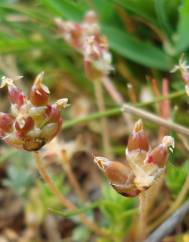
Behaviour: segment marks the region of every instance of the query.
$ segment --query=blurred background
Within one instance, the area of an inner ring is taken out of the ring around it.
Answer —
[[[97,14],[101,32],[106,36],[113,59],[112,63],[113,69],[109,76],[109,80],[115,87],[124,102],[131,103],[168,120],[172,120],[187,127],[189,125],[188,100],[184,90],[184,84],[179,73],[169,73],[183,52],[187,60],[189,45],[189,0],[48,0],[0,0],[0,76],[7,76],[12,78],[23,76],[17,83],[27,92],[36,76],[41,71],[45,72],[44,83],[49,87],[51,94],[51,101],[64,97],[68,98],[71,105],[63,113],[65,125],[58,138],[41,150],[46,159],[45,164],[51,177],[58,189],[76,205],[78,209],[72,213],[63,208],[39,176],[31,153],[16,150],[0,142],[0,242],[61,242],[88,242],[92,241],[109,242],[110,240],[94,234],[85,226],[81,223],[78,215],[83,213],[96,224],[110,232],[117,242],[125,241],[134,242],[135,226],[138,217],[137,198],[125,198],[114,191],[93,162],[93,155],[105,155],[102,146],[102,131],[97,117],[90,117],[92,113],[98,114],[98,110],[93,82],[86,77],[84,69],[82,56],[64,41],[54,20],[58,17],[62,19],[80,23],[87,11],[93,9]],[[159,192],[152,204],[150,214],[148,219],[149,233],[159,225],[155,223],[180,195],[184,186],[184,194],[179,205],[188,198],[189,182],[188,141],[185,137],[161,128],[156,124],[145,121],[145,129],[153,146],[157,144],[162,134],[171,134],[176,140],[176,148],[169,158],[166,175],[159,188]],[[113,159],[121,161],[125,159],[125,149],[130,131],[129,125],[119,112],[108,117],[109,140]],[[186,217],[164,241],[189,242],[189,221]],[[64,167],[56,156],[57,149],[64,150],[69,167],[79,184],[84,200],[83,202],[75,192]],[[105,105],[106,110],[112,110],[118,106],[109,93],[102,85]],[[7,111],[9,107],[6,88],[0,91],[0,111]],[[85,117],[85,122],[77,122],[80,117]],[[168,101],[162,98],[169,95]]]

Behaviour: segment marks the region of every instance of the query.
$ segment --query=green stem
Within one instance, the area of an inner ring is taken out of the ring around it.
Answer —
[[[119,115],[123,112],[122,105],[121,107],[117,107],[107,110],[103,112],[98,112],[90,114],[89,115],[74,119],[70,121],[65,121],[63,128],[65,130],[70,128],[78,124],[85,123],[104,117],[109,117]],[[138,103],[134,106],[139,107],[143,107],[151,105],[161,101],[169,99],[173,99],[181,96],[185,94],[185,90],[180,91],[176,92],[166,96],[161,96],[153,100],[148,102]]]

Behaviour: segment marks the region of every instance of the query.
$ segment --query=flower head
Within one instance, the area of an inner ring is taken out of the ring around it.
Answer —
[[[40,149],[44,145],[55,137],[59,131],[62,125],[61,111],[66,105],[68,101],[67,98],[59,100],[53,104],[49,104],[49,97],[50,93],[47,86],[42,83],[44,73],[42,71],[36,78],[29,92],[28,98],[26,97],[22,90],[15,85],[14,80],[4,77],[2,79],[1,88],[7,86],[8,88],[8,94],[11,106],[11,113],[0,113],[0,138],[4,140],[7,143],[15,147],[20,149],[24,149],[28,151],[34,151]]]
[[[138,120],[135,124],[132,132],[129,138],[127,147],[126,152],[126,162],[123,163],[119,162],[111,161],[106,158],[102,157],[95,157],[94,160],[98,166],[104,173],[112,186],[116,191],[125,196],[137,196],[141,192],[149,188],[158,178],[165,170],[169,149],[174,149],[174,139],[170,136],[165,136],[159,145],[152,149],[150,148],[147,137],[144,131],[142,120]]]
[[[188,96],[189,96],[189,65],[187,65],[187,62],[184,56],[184,54],[182,54],[179,60],[179,63],[173,67],[173,69],[171,71],[172,73],[178,71],[180,71],[182,77],[185,83],[185,89]]]
[[[70,21],[64,21],[58,18],[55,19],[55,22],[58,28],[59,34],[68,44],[74,48],[80,53],[81,53],[83,57],[84,67],[86,75],[89,79],[94,80],[100,77],[108,74],[112,69],[111,63],[112,59],[111,55],[108,49],[108,43],[106,37],[101,34],[97,16],[94,11],[88,11],[84,17],[83,21],[79,23],[74,22]]]

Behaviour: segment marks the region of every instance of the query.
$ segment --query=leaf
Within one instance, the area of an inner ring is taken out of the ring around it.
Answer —
[[[188,29],[189,17],[189,0],[183,0],[183,5],[180,7],[179,12],[179,19],[177,29],[176,49],[176,52],[179,53],[183,51],[187,48],[189,47],[189,33]]]
[[[116,3],[120,5],[126,9],[126,10],[130,11],[138,16],[142,17],[144,19],[157,26],[159,26],[158,22],[156,18],[154,18],[155,14],[154,4],[153,1],[149,0],[142,0],[144,1],[138,0],[134,0],[136,1],[130,0],[112,0]]]
[[[85,226],[79,225],[81,226],[78,226],[74,229],[72,238],[74,242],[86,242],[90,241],[90,232]]]
[[[31,42],[30,40],[24,39],[5,39],[7,40],[1,39],[0,42],[0,54],[5,54],[20,51],[24,51],[30,49],[36,48],[37,47],[41,47],[40,43],[38,42]]]
[[[188,174],[189,165],[187,160],[182,166],[175,166],[170,163],[169,163],[166,176],[166,183],[173,196],[176,197],[181,190],[185,181],[186,178]]]
[[[103,26],[102,30],[103,30],[104,34],[108,37],[110,46],[114,51],[123,56],[131,60],[143,65],[150,67],[156,68],[162,70],[169,70],[172,65],[171,64],[171,59],[160,49],[155,46],[149,42],[139,40],[130,34],[122,31],[116,28],[111,27]]]
[[[45,7],[49,9],[49,11],[53,13],[54,15],[58,15],[58,16],[73,20],[77,21],[81,20],[82,17],[86,9],[86,6],[77,4],[73,1],[69,0],[41,0],[41,2]]]
[[[66,210],[64,211],[59,210],[50,208],[49,210],[55,213],[67,218],[68,217],[79,215],[82,213],[90,211],[99,206],[99,205],[98,201],[97,203],[94,203],[89,206],[85,207],[81,207],[74,210],[75,211],[71,211],[71,212]]]
[[[169,21],[167,11],[166,13],[167,0],[155,0],[155,5],[156,13],[158,18],[159,24],[164,30],[165,33],[170,37],[172,33],[172,29],[170,24]]]
[[[113,7],[113,3],[111,1],[103,0],[93,0],[93,3],[97,13],[100,17],[100,19],[102,22],[106,22],[110,21],[115,12],[115,9]]]

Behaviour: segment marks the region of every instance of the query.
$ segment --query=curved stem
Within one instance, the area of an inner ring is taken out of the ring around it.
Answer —
[[[77,180],[71,166],[70,161],[67,156],[66,152],[62,151],[60,151],[61,161],[61,163],[65,172],[68,177],[70,183],[75,191],[75,192],[82,202],[86,201],[86,197],[81,188],[80,185]]]
[[[43,166],[41,162],[41,158],[39,153],[38,152],[34,152],[34,155],[37,168],[44,181],[45,181],[48,186],[50,190],[56,197],[62,205],[71,211],[73,211],[77,208],[76,207],[71,201],[64,197],[64,195],[60,193],[47,173]],[[89,220],[88,219],[85,215],[80,215],[80,219],[83,224],[87,226],[90,230],[97,234],[97,235],[107,237],[110,239],[110,237],[108,233],[104,230],[100,228],[94,223]]]

